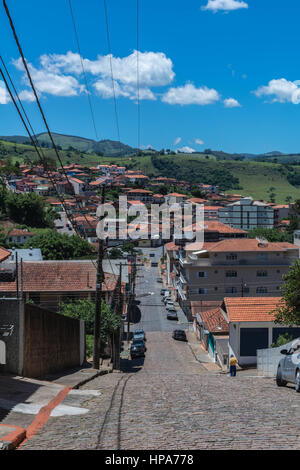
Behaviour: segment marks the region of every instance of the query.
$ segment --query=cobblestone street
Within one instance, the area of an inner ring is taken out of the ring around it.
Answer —
[[[146,360],[123,361],[123,372],[98,377],[81,388],[81,390],[98,390],[102,395],[82,400],[77,406],[81,406],[89,410],[84,416],[52,417],[41,431],[23,445],[22,450],[31,449],[155,449],[159,450],[172,449],[300,449],[300,400],[293,387],[278,388],[272,379],[256,377],[254,371],[240,372],[236,378],[213,372],[208,372],[195,359],[191,352],[188,344],[174,341],[168,332],[148,332]],[[62,403],[76,405],[74,397],[68,396]]]

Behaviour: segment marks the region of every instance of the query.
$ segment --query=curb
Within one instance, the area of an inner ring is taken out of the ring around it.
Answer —
[[[26,430],[18,426],[1,424],[0,426],[3,427],[14,428],[14,430],[10,432],[5,436],[1,438],[0,439],[0,450],[13,450],[22,442],[23,442],[26,437]]]
[[[15,425],[8,425],[0,424],[0,427],[3,426],[10,428],[14,428],[14,430],[10,432],[5,436],[0,439],[0,450],[14,450],[21,446],[41,429],[47,422],[53,409],[65,399],[71,389],[76,389],[99,376],[114,372],[112,366],[104,369],[100,370],[89,377],[83,379],[74,385],[61,390],[50,402],[41,409],[29,426],[25,429]]]

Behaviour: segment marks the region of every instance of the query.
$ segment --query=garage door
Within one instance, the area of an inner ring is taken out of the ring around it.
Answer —
[[[268,348],[268,328],[240,328],[240,356],[256,356],[257,349],[261,349]]]

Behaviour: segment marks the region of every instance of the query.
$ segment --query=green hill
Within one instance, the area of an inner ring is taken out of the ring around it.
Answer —
[[[149,176],[163,176],[176,178],[194,183],[218,184],[222,190],[251,196],[256,199],[269,200],[270,187],[276,188],[271,192],[275,193],[275,203],[285,203],[288,195],[294,200],[300,197],[300,164],[273,163],[272,157],[266,157],[267,161],[244,160],[220,159],[221,155],[215,155],[211,153],[165,155],[149,154],[144,151],[141,156],[130,154],[126,156],[116,156],[113,147],[109,155],[100,156],[91,150],[87,152],[76,150],[69,150],[71,141],[76,144],[76,140],[72,141],[70,136],[59,136],[61,147],[68,145],[67,150],[59,150],[63,164],[79,163],[85,166],[94,166],[101,163],[113,163],[125,166],[129,169],[140,169]],[[17,143],[0,140],[0,160],[10,158],[12,163],[35,163],[39,161],[34,149],[30,144]],[[59,166],[56,155],[52,149],[44,147],[43,151],[46,157],[52,160]],[[78,144],[89,145],[89,139],[76,138]],[[104,141],[107,145],[106,149],[117,144],[110,141]],[[285,157],[277,156],[280,160]]]
[[[72,136],[55,133],[52,134],[55,144],[63,150],[74,149],[86,153],[101,153],[105,156],[122,156],[136,154],[136,150],[129,146],[119,142],[108,140],[104,140],[97,142],[91,139],[76,136]],[[30,138],[23,136],[2,136],[0,139],[8,142],[22,144],[30,144]],[[49,135],[46,133],[37,134],[37,139],[41,146],[52,147]]]

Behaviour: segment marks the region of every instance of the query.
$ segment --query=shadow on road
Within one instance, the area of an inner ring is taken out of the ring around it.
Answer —
[[[144,362],[145,358],[143,357],[130,360],[132,359],[121,359],[120,364],[121,371],[128,373],[136,373],[143,369]]]
[[[139,323],[141,320],[141,311],[138,305],[141,302],[134,302],[132,308],[131,317],[130,319],[132,323]]]

